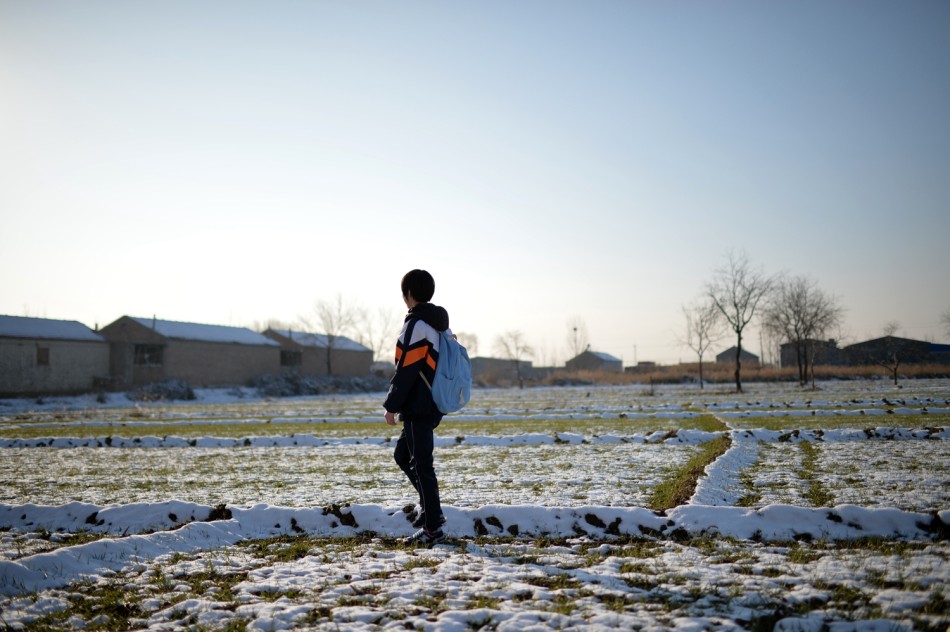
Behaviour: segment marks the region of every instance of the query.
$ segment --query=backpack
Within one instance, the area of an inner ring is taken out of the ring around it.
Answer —
[[[472,382],[471,365],[467,350],[453,337],[439,331],[440,341],[439,358],[436,366],[434,379],[430,387],[435,405],[443,414],[455,412],[464,407],[470,399]]]

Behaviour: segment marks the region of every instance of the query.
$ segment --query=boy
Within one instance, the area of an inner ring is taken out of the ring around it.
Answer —
[[[427,271],[416,269],[409,272],[402,278],[401,287],[404,302],[409,310],[396,345],[396,368],[384,406],[386,423],[394,427],[398,418],[403,426],[394,451],[394,459],[419,494],[419,512],[412,525],[422,528],[405,541],[410,544],[418,543],[430,547],[446,540],[441,526],[445,521],[441,508],[438,484],[433,462],[433,431],[439,424],[443,416],[433,401],[431,387],[439,354],[439,332],[449,330],[449,316],[445,309],[429,302],[434,294],[434,278]]]

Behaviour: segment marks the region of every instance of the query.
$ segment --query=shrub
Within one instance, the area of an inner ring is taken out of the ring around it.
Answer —
[[[182,380],[167,380],[167,381],[149,384],[137,388],[131,391],[127,394],[128,398],[133,401],[149,402],[179,400],[191,401],[196,399],[194,392],[188,383]]]
[[[659,365],[647,371],[618,373],[614,372],[558,370],[538,382],[545,385],[628,384],[667,384],[698,383],[698,363],[684,363],[675,365]],[[877,365],[851,366],[840,366],[820,365],[815,367],[816,380],[838,379],[843,380],[888,379],[888,372]],[[742,367],[743,380],[750,382],[799,382],[797,367],[765,367],[749,364]],[[900,377],[904,379],[923,378],[945,378],[950,376],[950,366],[943,364],[908,364],[900,366]],[[703,376],[706,384],[728,384],[734,382],[734,363],[703,362]]]
[[[289,371],[278,375],[264,375],[252,380],[249,385],[257,390],[260,395],[266,397],[286,397],[308,395],[384,392],[388,387],[388,379],[372,375],[351,377],[329,376],[304,376]]]

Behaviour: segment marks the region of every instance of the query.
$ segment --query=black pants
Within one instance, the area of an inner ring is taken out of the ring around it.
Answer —
[[[437,478],[435,473],[433,455],[434,437],[432,424],[424,422],[404,421],[402,431],[397,441],[394,453],[395,460],[419,494],[420,506],[425,515],[425,528],[431,531],[439,530],[442,512]]]

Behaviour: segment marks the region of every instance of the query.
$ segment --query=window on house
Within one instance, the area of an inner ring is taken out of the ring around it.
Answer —
[[[281,350],[281,366],[286,367],[296,367],[302,365],[302,351]]]
[[[45,347],[37,347],[37,366],[50,366],[50,349]]]
[[[161,366],[163,362],[163,347],[159,345],[138,344],[134,346],[134,364],[142,366]]]

